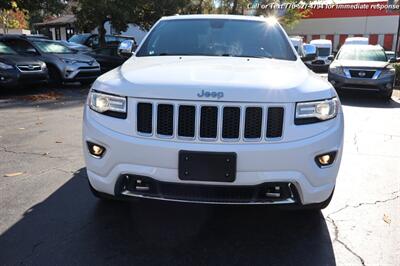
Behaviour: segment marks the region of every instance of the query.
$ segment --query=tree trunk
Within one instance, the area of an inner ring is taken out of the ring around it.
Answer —
[[[202,14],[203,12],[203,7],[202,9],[203,1],[204,0],[200,0],[197,8],[197,14]]]
[[[237,14],[238,0],[234,0],[231,12],[231,14]]]
[[[105,41],[106,30],[104,24],[109,20],[103,20],[101,24],[100,24],[98,29],[99,39],[99,45],[101,48],[106,46],[106,39]]]

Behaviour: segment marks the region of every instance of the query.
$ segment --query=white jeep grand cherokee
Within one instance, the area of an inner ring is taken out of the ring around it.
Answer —
[[[96,80],[90,92],[84,114],[83,133],[84,151],[90,187],[95,195],[102,198],[147,198],[173,201],[233,204],[281,204],[320,209],[328,205],[333,193],[342,153],[343,139],[343,114],[337,94],[331,85],[308,70],[295,51],[282,27],[274,20],[269,18],[219,15],[189,15],[163,18],[157,22],[134,54],[124,65],[105,74]],[[121,53],[132,52],[130,42],[121,44]]]

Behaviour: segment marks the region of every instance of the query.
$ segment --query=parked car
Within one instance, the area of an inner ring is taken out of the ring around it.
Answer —
[[[316,46],[311,44],[305,44],[307,43],[303,44],[303,50],[305,54],[313,55],[311,60],[303,60],[305,64],[308,68],[313,69],[312,66],[312,61],[315,60],[317,52],[317,50]]]
[[[21,56],[14,50],[9,46],[4,43],[0,37],[0,88],[16,87],[21,85],[42,83],[46,83],[48,78],[48,74],[46,64],[38,59],[27,56]]]
[[[344,43],[344,45],[368,45],[369,43],[369,39],[366,37],[347,37]]]
[[[293,50],[289,39],[276,19],[251,16],[216,15],[184,15],[163,18],[157,22],[134,55],[132,41],[122,42],[119,52],[130,57],[123,65],[99,77],[92,86],[84,112],[83,131],[84,154],[90,186],[94,195],[107,199],[147,198],[172,201],[227,204],[270,204],[319,209],[327,206],[332,197],[341,159],[343,140],[343,114],[339,99],[332,85],[307,69],[300,57]]]
[[[99,38],[98,34],[86,33],[82,34],[76,34],[71,37],[68,41],[72,43],[75,43],[87,46],[93,49],[99,48]],[[118,45],[123,41],[128,40],[132,40],[136,42],[134,38],[134,37],[118,35],[106,35],[105,38],[106,44],[107,46],[112,45]]]
[[[388,60],[392,60],[396,58],[396,55],[394,51],[385,51],[386,57],[387,55]]]
[[[64,40],[59,42],[61,43],[61,44],[69,48],[74,51],[78,52],[79,53],[87,53],[92,51],[93,50],[89,47],[81,44],[70,42]]]
[[[291,36],[290,39],[293,45],[299,56],[303,56],[305,54],[304,49],[304,45],[303,38],[300,36]]]
[[[395,59],[388,59],[382,47],[378,45],[344,45],[338,53],[334,61],[329,68],[328,79],[337,90],[343,90],[374,91],[378,92],[386,99],[390,99],[392,95],[395,75],[395,71],[393,67],[390,63],[395,62]]]
[[[326,72],[328,70],[329,66],[333,59],[332,52],[332,42],[331,40],[321,39],[318,39],[310,41],[310,44],[315,45],[317,49],[317,58],[311,62],[312,69],[316,71],[322,71]]]
[[[101,72],[104,73],[109,71],[123,64],[127,59],[128,58],[121,57],[118,53],[118,46],[113,45],[115,46],[109,46],[102,48],[97,48],[87,54],[91,56],[92,57],[99,63],[101,68]]]
[[[84,84],[93,82],[100,74],[100,65],[92,57],[82,54],[78,54],[65,46],[56,41],[45,40],[41,39],[24,37],[14,37],[6,36],[1,38],[2,42],[11,47],[20,55],[33,57],[46,63],[49,74],[49,82],[55,84],[63,82],[74,82],[78,81]]]

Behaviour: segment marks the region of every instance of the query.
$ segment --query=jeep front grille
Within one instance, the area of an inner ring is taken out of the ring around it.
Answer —
[[[283,134],[284,114],[284,108],[281,106],[269,106],[266,104],[231,104],[211,103],[197,104],[188,102],[173,104],[163,101],[158,102],[148,101],[139,101],[136,105],[136,133],[141,136],[161,138],[175,138],[185,140],[216,141],[231,142],[250,141],[276,140],[281,138]]]

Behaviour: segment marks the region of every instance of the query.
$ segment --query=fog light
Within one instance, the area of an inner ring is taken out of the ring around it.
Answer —
[[[106,149],[102,146],[98,144],[95,144],[91,142],[87,142],[88,149],[91,155],[96,156],[94,157],[101,158],[104,154]]]
[[[319,155],[315,157],[315,161],[316,163],[320,168],[325,167],[330,165],[334,162],[336,154],[336,150],[335,152],[331,152]]]
[[[391,83],[387,83],[386,86],[387,89],[392,89],[392,84]]]

